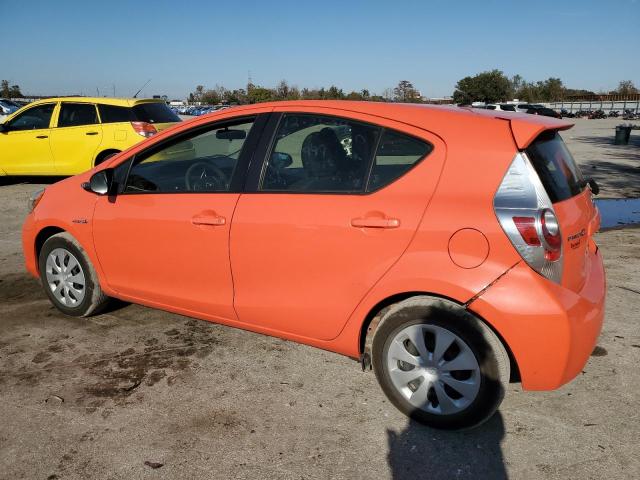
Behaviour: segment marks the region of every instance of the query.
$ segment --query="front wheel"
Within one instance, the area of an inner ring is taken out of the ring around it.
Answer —
[[[491,417],[501,403],[509,381],[510,367],[508,355],[496,334],[480,320],[460,306],[446,300],[423,297],[415,297],[399,303],[392,307],[384,314],[374,335],[372,346],[372,364],[381,387],[391,402],[406,415],[428,426],[444,429],[462,429],[477,426]]]
[[[98,313],[105,308],[109,300],[100,287],[96,273],[85,251],[75,239],[67,232],[54,235],[47,239],[41,249],[39,257],[39,268],[41,280],[45,291],[53,304],[66,315],[86,317]]]

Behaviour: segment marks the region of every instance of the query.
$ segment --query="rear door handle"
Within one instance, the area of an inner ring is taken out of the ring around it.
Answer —
[[[46,135],[39,135],[35,137],[38,139],[45,139],[49,137]]]
[[[98,135],[99,132],[91,131],[93,132],[87,132],[84,134],[89,136],[92,135]]]
[[[387,218],[370,217],[366,218],[355,218],[351,220],[351,226],[358,228],[398,228],[400,225],[400,220],[395,218]]]
[[[222,216],[212,215],[197,215],[191,218],[192,224],[197,225],[221,226],[226,224],[226,218]]]

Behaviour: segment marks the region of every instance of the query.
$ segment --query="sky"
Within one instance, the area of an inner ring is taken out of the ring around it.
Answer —
[[[511,76],[518,73],[530,82],[559,76],[567,87],[603,91],[615,89],[620,80],[631,80],[640,88],[640,0],[457,0],[389,1],[305,0],[148,1],[0,0],[0,78],[19,85],[25,95],[82,94],[132,96],[148,79],[152,80],[139,96],[167,95],[171,98],[184,98],[200,84],[212,89],[217,83],[231,89],[245,87],[249,74],[256,85],[273,87],[282,79],[301,88],[338,87],[346,91],[366,89],[377,94],[407,79],[426,97],[450,96],[458,79],[496,68]]]

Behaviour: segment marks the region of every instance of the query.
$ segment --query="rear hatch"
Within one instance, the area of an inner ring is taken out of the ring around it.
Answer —
[[[592,193],[579,168],[557,130],[546,130],[536,137],[524,151],[532,164],[553,206],[559,225],[562,238],[562,270],[561,285],[577,292],[582,289],[590,268],[588,252],[590,239],[599,227],[599,214],[592,200]]]

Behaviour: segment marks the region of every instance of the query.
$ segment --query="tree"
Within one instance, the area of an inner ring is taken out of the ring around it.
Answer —
[[[279,84],[276,86],[275,90],[275,94],[276,98],[280,100],[284,100],[288,98],[290,92],[290,88],[286,80],[281,80]]]
[[[275,93],[273,90],[257,86],[253,86],[247,95],[247,99],[250,104],[270,101],[274,99]]]
[[[420,97],[418,91],[414,87],[412,83],[406,80],[402,80],[393,90],[393,97],[394,101],[399,102],[411,102],[415,103],[420,101]]]
[[[20,89],[19,85],[11,85],[9,88],[7,80],[3,80],[1,87],[3,97],[14,98],[22,98],[23,96]]]
[[[344,94],[342,89],[338,89],[335,85],[330,85],[332,86],[328,89],[324,98],[329,99],[343,99],[345,95]]]
[[[561,79],[559,78],[550,77],[546,80],[542,82],[541,89],[541,100],[550,102],[561,101],[564,97],[565,92],[565,88]]]
[[[470,104],[477,101],[488,103],[492,103],[506,100],[512,92],[512,83],[501,70],[494,69],[494,70],[483,72],[472,77],[470,76],[463,78],[457,82],[453,96],[454,102],[460,104]]]
[[[638,89],[635,87],[634,83],[630,80],[624,80],[619,82],[619,85],[616,93],[620,94],[621,95],[626,95],[635,94],[639,93]]]
[[[0,96],[3,97],[10,97],[10,92],[9,81],[7,80],[2,80],[0,83]]]

